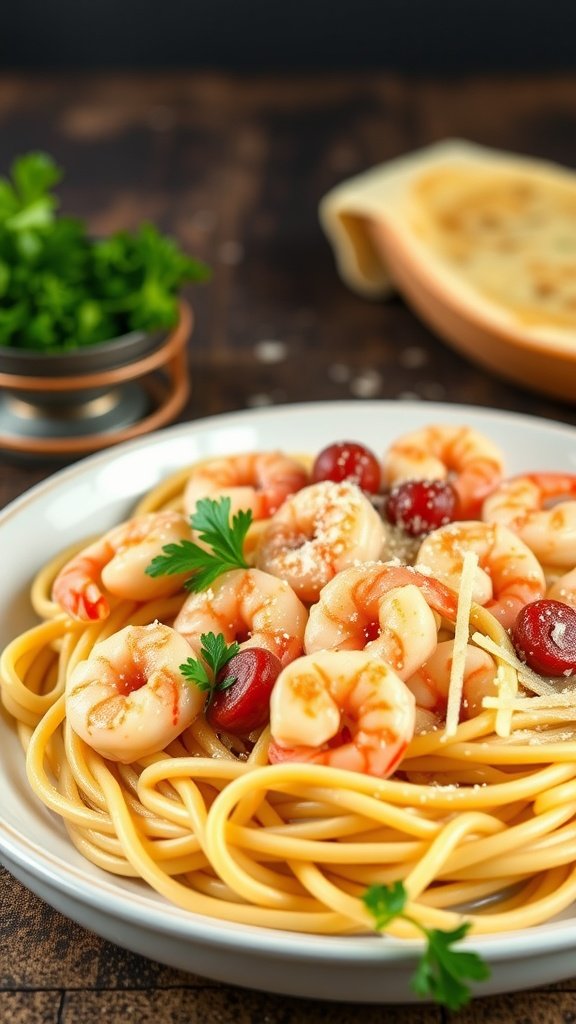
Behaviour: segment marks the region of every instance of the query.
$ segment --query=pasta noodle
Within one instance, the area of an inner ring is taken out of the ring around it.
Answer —
[[[72,728],[66,714],[66,682],[73,670],[102,642],[127,626],[173,622],[183,602],[183,592],[142,601],[111,597],[110,617],[88,623],[74,620],[54,602],[50,593],[55,576],[79,545],[42,567],[31,587],[31,601],[40,623],[9,643],[1,658],[1,695],[25,749],[28,779],[36,797],[62,819],[78,852],[105,872],[142,879],[164,898],[192,912],[250,925],[318,934],[363,934],[373,929],[362,895],[370,884],[403,881],[409,898],[407,912],[429,927],[454,928],[465,913],[474,935],[538,925],[568,907],[576,897],[576,703],[544,680],[535,692],[523,678],[506,629],[488,609],[471,602],[468,633],[495,658],[498,690],[474,717],[414,734],[395,773],[387,778],[313,762],[284,761],[269,764],[270,727],[244,742],[216,731],[202,714],[164,749],[125,764],[110,760],[90,747]],[[144,497],[134,514],[181,509],[187,472],[182,470]],[[390,934],[412,937],[413,927],[400,918],[389,926]],[[263,527],[254,523],[247,550],[254,551]],[[453,635],[454,623],[443,621],[444,634]]]

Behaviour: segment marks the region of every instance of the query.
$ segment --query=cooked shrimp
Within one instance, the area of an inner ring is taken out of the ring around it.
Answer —
[[[300,657],[281,672],[272,691],[270,724],[272,740],[268,754],[271,763],[287,760],[309,762],[384,777],[392,775],[414,733],[415,703],[413,695],[388,665],[379,658],[362,651],[331,651]]]
[[[485,501],[482,510],[482,518],[489,522],[500,522],[516,533],[533,552],[543,564],[572,568],[576,563],[576,500],[558,502],[563,497],[576,498],[576,474],[550,473],[534,473],[507,479]],[[545,505],[552,502],[557,502],[550,507]]]
[[[546,598],[557,600],[569,605],[576,607],[576,567],[568,572],[556,578],[548,587],[546,594]]]
[[[223,634],[227,642],[239,641],[241,647],[262,647],[274,653],[285,665],[302,652],[304,631],[307,618],[307,611],[289,585],[276,577],[257,569],[238,570],[229,571],[221,575],[208,590],[191,594],[186,600],[174,622],[174,627],[198,654],[201,647],[201,634],[210,632]]]
[[[546,589],[544,573],[537,559],[527,546],[513,533],[504,526],[476,521],[466,521],[448,524],[435,530],[424,539],[418,551],[415,566],[439,579],[454,590],[458,591],[465,553],[470,550],[476,552],[479,562],[475,575],[473,600],[488,609],[507,629],[512,625],[517,614],[524,605],[543,597]]]
[[[441,721],[445,718],[453,656],[454,640],[449,640],[438,643],[433,653],[419,669],[406,680],[406,685],[414,695],[418,709],[438,715]],[[490,655],[480,648],[468,644],[466,650],[462,696],[462,717],[469,719],[482,712],[482,701],[484,697],[497,695],[496,674],[496,666]]]
[[[106,758],[128,764],[163,749],[195,720],[204,707],[205,695],[197,686],[186,683],[178,668],[190,655],[190,649],[184,638],[168,626],[156,622],[146,626],[128,626],[95,645],[87,659],[78,663],[68,679],[66,687],[66,714],[72,729],[90,746]]]
[[[402,679],[412,674],[429,657],[436,647],[438,627],[434,611],[454,621],[457,608],[457,596],[435,580],[408,567],[379,563],[373,563],[348,568],[339,574],[322,589],[318,602],[311,607],[303,645],[307,654],[323,650],[364,650],[372,655],[377,655],[387,662]]]
[[[386,534],[383,521],[370,502],[356,485],[345,481],[338,483],[323,481],[304,488],[288,499],[266,526],[256,551],[256,564],[262,569],[286,580],[304,601],[315,601],[324,585],[340,571],[357,562],[371,561],[380,557],[386,541]]]
[[[74,618],[86,621],[104,619],[109,615],[109,603],[101,588],[105,588],[111,594],[128,600],[143,601],[176,593],[188,574],[152,577],[145,573],[145,568],[156,555],[160,554],[164,545],[191,538],[191,530],[184,516],[174,511],[161,511],[140,515],[120,524],[75,555],[61,570],[53,582],[52,599]]]
[[[402,436],[392,444],[385,454],[383,462],[384,480],[388,486],[410,479],[449,479],[456,491],[459,499],[458,518],[472,518],[479,515],[482,502],[502,480],[504,469],[504,457],[498,446],[478,431],[465,426],[431,425]]]
[[[193,514],[199,499],[206,498],[217,499],[224,496],[230,497],[232,515],[240,510],[252,510],[254,520],[266,518],[274,514],[288,496],[298,491],[310,481],[305,467],[280,451],[247,453],[208,460],[193,469],[184,493],[184,509],[189,514]]]

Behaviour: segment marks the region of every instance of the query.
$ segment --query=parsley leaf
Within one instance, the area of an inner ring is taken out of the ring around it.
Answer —
[[[186,662],[179,666],[179,670],[184,677],[186,682],[197,685],[196,686],[202,691],[211,689],[212,682],[204,665],[201,661],[189,657]]]
[[[231,569],[248,568],[243,552],[244,541],[252,519],[251,510],[240,511],[233,516],[230,524],[231,501],[229,497],[224,497],[216,501],[209,498],[200,499],[190,519],[191,526],[198,532],[199,540],[208,545],[211,551],[189,540],[184,540],[164,546],[161,555],[156,556],[146,568],[146,573],[153,577],[191,572],[191,576],[185,583],[185,587],[196,592],[207,589],[218,576]]]
[[[391,886],[373,885],[366,890],[363,901],[373,917],[377,930],[383,930],[396,918],[402,918],[416,927],[428,942],[412,980],[412,987],[417,994],[424,997],[428,996],[451,1010],[458,1010],[470,1000],[470,990],[464,981],[468,979],[476,981],[486,980],[490,974],[489,967],[476,952],[454,950],[451,946],[465,937],[471,925],[465,922],[452,930],[429,929],[404,912],[407,896],[403,882],[398,881]]]
[[[364,894],[363,901],[374,918],[376,928],[381,931],[397,917],[401,917],[407,900],[405,888],[401,881],[396,881],[391,886],[377,885],[370,886]]]
[[[220,671],[240,650],[239,644],[235,641],[228,645],[223,634],[209,633],[201,635],[201,647],[200,656],[202,660],[190,657],[179,668],[186,682],[194,684],[202,691],[209,691],[208,704],[212,698],[215,690],[225,690],[236,681],[236,677],[232,675],[217,683],[217,678]]]
[[[490,974],[487,964],[474,952],[459,951],[451,948],[454,943],[464,938],[470,927],[469,923],[465,923],[450,931],[444,931],[436,929],[423,929],[428,942],[428,948],[421,960],[413,979],[413,988],[418,995],[430,995],[437,1001],[442,1003],[452,1010],[457,1010],[467,1003],[470,997],[469,989],[464,983],[464,979],[485,980]]]

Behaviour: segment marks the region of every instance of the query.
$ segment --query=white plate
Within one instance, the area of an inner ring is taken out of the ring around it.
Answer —
[[[142,884],[107,875],[81,858],[71,845],[59,820],[36,801],[27,788],[22,751],[5,715],[0,720],[0,853],[8,871],[59,911],[111,941],[169,965],[233,984],[290,995],[354,1002],[400,1002],[413,1000],[409,985],[419,946],[378,937],[352,938],[306,936],[217,922],[174,908]],[[174,470],[201,457],[242,450],[279,447],[294,451],[315,451],[335,439],[359,439],[379,452],[398,434],[430,422],[467,423],[482,430],[507,451],[509,471],[555,469],[576,472],[576,429],[540,420],[469,407],[428,403],[351,402],[312,404],[230,414],[172,428],[91,457],[53,476],[13,503],[0,516],[0,645],[34,622],[27,598],[31,578],[42,563],[70,542],[108,528],[129,514],[138,497]],[[491,965],[492,979],[477,990],[481,994],[510,991],[559,980],[575,973],[576,911],[534,929],[469,941]]]

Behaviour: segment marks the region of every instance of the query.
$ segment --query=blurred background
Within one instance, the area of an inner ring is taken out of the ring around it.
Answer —
[[[83,218],[95,237],[151,221],[212,268],[210,284],[184,288],[196,319],[188,351],[192,394],[179,418],[309,399],[369,398],[454,401],[571,418],[573,408],[519,387],[467,361],[424,325],[399,296],[372,303],[352,293],[338,277],[332,251],[318,221],[318,203],[334,185],[371,167],[442,139],[455,137],[576,167],[576,5],[570,0],[390,0],[329,3],[324,0],[298,0],[282,5],[261,0],[192,2],[147,0],[20,0],[4,7],[0,47],[0,174],[5,174],[16,155],[35,149],[50,153],[64,171],[58,190],[61,212]]]
[[[576,61],[576,8],[572,0],[394,0],[338,0],[293,0],[285,5],[263,0],[212,0],[202,3],[185,0],[51,0],[25,0],[3,6],[0,62],[7,68],[214,68],[248,71],[340,69],[378,69],[417,73],[554,70],[572,68]]]

